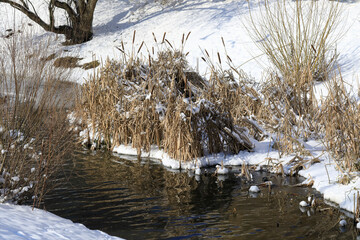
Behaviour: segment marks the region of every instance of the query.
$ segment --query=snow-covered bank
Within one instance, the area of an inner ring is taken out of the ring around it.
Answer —
[[[100,231],[87,229],[83,224],[76,224],[69,220],[57,216],[51,213],[38,209],[31,210],[33,209],[28,206],[19,206],[7,204],[0,204],[0,239],[5,240],[36,240],[41,240],[39,239],[50,240],[67,239],[76,240],[93,239],[102,240],[121,239],[117,237],[110,236]]]
[[[298,174],[306,178],[303,184],[305,185],[309,184],[323,194],[325,200],[338,204],[340,208],[354,213],[354,200],[360,185],[360,178],[356,176],[346,185],[340,183],[341,178],[348,176],[336,168],[336,164],[325,150],[321,142],[315,141],[310,141],[303,144],[311,155],[303,159],[307,162],[304,169],[298,171]],[[290,174],[292,169],[298,163],[295,155],[280,157],[279,152],[270,147],[274,144],[269,138],[261,142],[254,141],[256,146],[253,152],[243,151],[236,155],[228,155],[220,154],[203,157],[192,162],[183,163],[171,158],[165,153],[154,146],[150,152],[142,152],[140,156],[151,158],[156,161],[160,161],[164,166],[173,169],[187,169],[194,172],[196,166],[203,167],[213,166],[222,163],[226,166],[247,164],[245,165],[256,165],[258,170],[262,166],[268,165],[279,166],[268,169],[272,172],[281,173],[280,166],[281,165],[285,174]],[[137,155],[137,150],[128,146],[121,145],[112,150],[118,154],[131,155]]]

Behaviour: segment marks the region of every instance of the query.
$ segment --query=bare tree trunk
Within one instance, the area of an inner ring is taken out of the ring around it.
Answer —
[[[49,14],[49,23],[45,22],[37,13],[36,9],[30,0],[20,0],[16,1],[12,0],[0,0],[0,3],[6,3],[10,5],[16,9],[22,12],[26,15],[32,20],[38,24],[47,31],[50,31],[59,34],[64,34],[67,40],[71,44],[76,44],[85,42],[91,40],[93,35],[93,30],[92,28],[94,11],[98,0],[69,0],[65,2],[58,0],[49,0],[48,4]],[[55,26],[54,12],[56,8],[62,9],[66,12],[68,20],[68,25]]]

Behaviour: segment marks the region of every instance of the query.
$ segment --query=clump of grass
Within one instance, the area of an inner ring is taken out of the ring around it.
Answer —
[[[164,34],[162,42],[164,49],[160,49],[155,57],[151,54],[146,58],[137,57],[143,43],[137,51],[133,50],[130,55],[126,54],[123,44],[119,50],[123,53],[123,57],[118,61],[108,60],[98,73],[85,83],[82,90],[82,100],[79,108],[83,119],[88,119],[93,130],[92,134],[98,141],[106,143],[110,147],[121,144],[130,144],[140,152],[144,150],[149,152],[151,145],[157,145],[174,158],[183,161],[188,161],[206,154],[222,152],[237,153],[241,150],[252,149],[253,145],[247,136],[247,130],[236,126],[230,113],[225,109],[221,108],[220,103],[212,102],[207,92],[212,91],[211,86],[197,74],[190,70],[182,50],[189,35],[183,35],[182,46],[179,50],[174,48],[166,39]],[[95,133],[101,133],[96,138]],[[154,37],[155,43],[158,40]]]
[[[65,57],[60,57],[55,60],[53,64],[55,67],[60,68],[74,68],[79,67],[78,62],[83,59],[82,58],[67,56]]]
[[[286,84],[277,74],[271,74],[266,82],[262,86],[261,90],[263,98],[262,111],[259,120],[265,127],[268,131],[276,133],[277,137],[276,136],[274,147],[282,154],[297,152],[298,154],[306,152],[301,141],[306,141],[310,138],[317,138],[321,127],[317,119],[319,115],[320,111],[317,100],[314,95],[314,85],[309,83],[308,88],[298,89],[294,89]],[[311,76],[304,75],[303,78],[307,79],[311,79]]]
[[[92,69],[98,67],[100,64],[101,63],[97,60],[92,61],[87,63],[82,64],[81,67],[86,70]]]
[[[51,177],[61,166],[65,155],[69,154],[73,140],[73,134],[69,127],[67,119],[67,113],[65,108],[68,104],[65,92],[59,94],[61,81],[69,79],[68,72],[55,69],[51,63],[45,62],[42,59],[49,55],[47,50],[52,39],[39,42],[34,42],[31,33],[24,32],[14,35],[10,38],[1,40],[0,57],[0,97],[5,100],[0,103],[1,112],[0,120],[0,201],[10,201],[21,202],[27,197],[33,197],[34,205],[38,205],[51,185]]]
[[[251,79],[240,69],[234,66],[230,57],[227,53],[224,40],[222,37],[222,41],[225,51],[226,57],[226,61],[221,60],[221,55],[217,52],[218,64],[214,63],[207,51],[204,49],[204,56],[202,59],[207,63],[210,68],[209,91],[204,92],[205,94],[205,98],[216,104],[216,108],[221,112],[226,114],[230,114],[234,122],[237,126],[241,126],[245,130],[249,130],[249,134],[257,140],[259,141],[263,139],[266,134],[262,128],[257,123],[257,117],[261,115],[262,108],[262,97],[259,90],[259,85]],[[226,62],[228,69],[224,70],[222,66],[222,62]]]

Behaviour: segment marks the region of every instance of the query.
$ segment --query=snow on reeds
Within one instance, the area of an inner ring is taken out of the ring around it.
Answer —
[[[182,161],[189,161],[207,154],[223,152],[235,154],[242,150],[251,150],[253,145],[249,138],[248,131],[245,127],[235,124],[230,108],[225,105],[227,94],[231,94],[235,97],[240,98],[239,94],[234,94],[241,88],[234,80],[225,77],[211,81],[207,81],[190,69],[185,58],[186,54],[181,51],[189,35],[183,36],[181,49],[175,49],[166,39],[164,34],[159,51],[156,56],[150,53],[146,58],[137,55],[141,47],[127,54],[123,44],[119,50],[124,54],[120,60],[108,60],[98,73],[88,80],[82,88],[82,100],[79,108],[82,114],[82,118],[88,122],[92,128],[93,135],[99,134],[95,141],[101,141],[111,148],[120,144],[130,144],[134,148],[138,149],[138,153],[150,150],[151,145],[156,145],[167,153],[170,157]],[[233,104],[238,103],[232,99]]]
[[[339,125],[328,123],[337,115],[345,126],[356,128],[357,124],[345,123],[341,118],[343,110],[352,115],[346,119],[356,121],[358,105],[345,94],[345,89],[333,84],[340,81],[334,73],[328,80],[330,95],[321,103],[314,95],[314,76],[309,68],[303,70],[295,85],[289,83],[295,79],[286,80],[275,72],[268,74],[266,81],[259,84],[252,81],[239,69],[233,66],[229,55],[226,61],[229,68],[225,70],[221,66],[222,60],[219,53],[217,63],[211,60],[205,49],[203,59],[211,67],[210,79],[204,79],[187,65],[186,56],[182,51],[186,39],[185,35],[179,51],[166,41],[165,33],[156,56],[149,54],[146,58],[138,56],[139,49],[134,49],[128,54],[123,45],[119,48],[124,56],[118,60],[107,60],[103,67],[82,86],[82,97],[77,108],[89,133],[84,138],[95,147],[105,145],[110,149],[121,144],[129,145],[138,150],[139,156],[142,151],[149,152],[152,145],[156,145],[171,157],[180,161],[190,161],[205,155],[222,152],[235,154],[242,150],[253,150],[252,138],[260,141],[267,136],[272,136],[274,143],[272,147],[277,149],[281,156],[288,154],[295,154],[294,160],[289,162],[290,172],[295,173],[309,164],[319,162],[316,158],[309,158],[310,152],[305,148],[303,143],[310,139],[321,139],[325,136],[324,143],[328,150],[340,155],[336,155],[343,170],[352,171],[357,164],[357,150],[352,151],[344,158],[346,152],[342,144],[345,140],[349,146],[345,149],[357,149],[356,130],[351,133],[346,129],[339,131]],[[348,97],[340,101],[350,103],[354,111],[348,111],[347,104],[337,104],[339,94]],[[281,164],[276,168],[283,173],[283,168]],[[337,106],[336,111],[332,106]],[[354,139],[351,143],[348,139]]]

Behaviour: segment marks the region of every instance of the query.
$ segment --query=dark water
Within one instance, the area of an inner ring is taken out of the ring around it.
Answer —
[[[340,229],[337,223],[342,213],[337,210],[324,205],[315,209],[306,209],[303,213],[299,208],[299,202],[306,199],[306,196],[313,193],[311,189],[307,188],[290,187],[302,179],[293,178],[281,178],[265,173],[254,172],[255,182],[261,182],[264,176],[269,178],[276,184],[269,193],[269,188],[262,188],[260,195],[248,194],[249,184],[234,175],[240,171],[235,166],[227,177],[218,178],[210,173],[197,178],[186,172],[172,172],[149,160],[126,160],[103,153],[99,154],[79,153],[74,161],[65,166],[62,177],[66,177],[66,182],[58,186],[47,195],[45,201],[45,209],[58,215],[83,224],[91,229],[99,229],[109,234],[128,239],[206,239],[210,238],[227,239],[354,239],[356,235],[351,224],[344,229]]]

